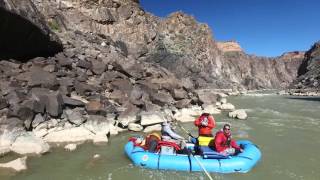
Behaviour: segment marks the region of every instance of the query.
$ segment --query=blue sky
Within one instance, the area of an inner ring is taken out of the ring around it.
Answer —
[[[316,42],[320,40],[320,0],[139,0],[143,9],[157,16],[164,17],[175,11],[182,11],[195,17],[199,22],[208,24],[211,28],[213,32],[214,39],[220,41],[233,40],[237,41],[246,53],[269,57],[278,56],[285,52],[300,50],[307,50]]]

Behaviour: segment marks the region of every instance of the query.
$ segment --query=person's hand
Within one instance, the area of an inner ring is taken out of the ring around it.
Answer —
[[[201,125],[204,126],[208,126],[208,122],[204,120],[202,122],[201,120]]]
[[[241,153],[244,151],[241,147],[240,150]]]

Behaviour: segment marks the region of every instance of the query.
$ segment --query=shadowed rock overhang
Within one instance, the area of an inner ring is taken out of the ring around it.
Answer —
[[[39,28],[35,25],[29,21],[18,15],[10,12],[0,7],[0,60],[7,59],[16,59],[21,61],[25,61],[31,58],[40,56],[45,57],[51,56],[58,52],[62,51],[62,45],[58,42],[50,40],[50,35],[45,33]]]

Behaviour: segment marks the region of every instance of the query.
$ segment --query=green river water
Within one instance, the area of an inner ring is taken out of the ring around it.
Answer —
[[[307,180],[320,180],[320,98],[295,97],[291,97],[272,95],[253,95],[249,96],[244,96],[232,97],[227,100],[235,105],[237,109],[241,108],[246,109],[248,116],[248,120],[236,120],[228,118],[226,113],[214,116],[219,127],[214,129],[214,133],[226,122],[230,122],[232,126],[233,137],[236,139],[249,139],[260,147],[262,154],[262,160],[250,172],[243,174],[221,174],[211,173],[212,179],[227,180]],[[32,157],[28,158],[28,170],[17,174],[9,171],[0,170],[0,180],[97,180],[130,180],[159,179],[166,180],[172,179],[176,180],[185,179],[207,179],[207,176],[201,172],[181,172],[143,169],[138,167],[134,167],[122,150],[129,136],[138,133],[131,133],[127,132],[111,138],[107,145],[99,146],[95,146],[89,143],[80,145],[74,152],[67,152],[60,148],[54,148],[51,153],[46,154],[40,157]],[[190,123],[185,123],[184,126],[194,134],[197,134],[196,128]],[[6,160],[13,159],[14,155],[0,158],[2,162]],[[95,154],[99,154],[100,158],[96,159],[92,158]]]

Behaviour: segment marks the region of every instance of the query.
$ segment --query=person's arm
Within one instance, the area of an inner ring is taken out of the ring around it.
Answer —
[[[173,131],[172,130],[170,126],[168,125],[163,127],[164,129],[163,130],[172,138],[177,140],[180,139],[184,139],[184,138]]]
[[[194,121],[194,125],[198,127],[201,125],[200,118],[200,117],[198,118]]]
[[[222,138],[221,134],[217,134],[214,141],[215,141],[215,148],[217,152],[221,152],[226,148],[222,146],[223,142],[223,136]]]
[[[210,129],[215,128],[216,124],[214,118],[211,116],[209,116],[208,119],[208,123],[207,127],[212,128]]]
[[[235,140],[231,140],[230,144],[232,148],[234,148],[238,150],[242,149],[239,147],[241,146],[238,146]]]

